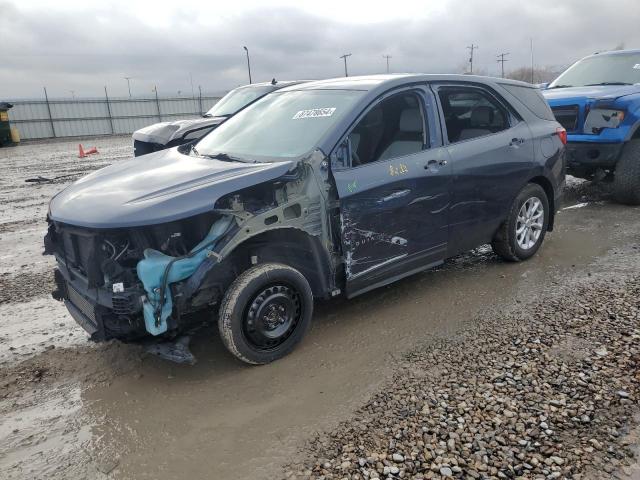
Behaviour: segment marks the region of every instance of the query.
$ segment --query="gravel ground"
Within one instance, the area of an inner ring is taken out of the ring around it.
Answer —
[[[342,479],[412,478],[418,479],[463,478],[527,478],[542,479],[565,478],[607,478],[612,473],[623,474],[633,462],[635,440],[625,435],[637,410],[640,387],[640,275],[606,275],[557,286],[557,291],[534,303],[524,304],[510,312],[484,318],[472,328],[452,339],[443,339],[407,354],[391,380],[348,420],[328,434],[319,436],[306,447],[306,460],[287,468],[285,478]],[[625,253],[626,268],[637,271],[640,258],[638,246]]]

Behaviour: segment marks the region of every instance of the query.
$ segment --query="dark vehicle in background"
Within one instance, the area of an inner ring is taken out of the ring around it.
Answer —
[[[613,179],[614,198],[621,203],[636,205],[640,204],[640,50],[623,50],[595,54],[581,59],[563,73],[543,91],[557,119],[565,128],[568,134],[567,157],[569,174],[590,180],[596,177]]]
[[[195,312],[206,312],[216,320],[224,344],[240,361],[264,364],[288,354],[310,328],[314,300],[344,295],[350,298],[442,263],[445,259],[488,242],[507,261],[527,260],[539,250],[547,231],[552,230],[565,178],[564,151],[565,134],[538,90],[522,82],[473,76],[404,74],[341,78],[295,85],[267,95],[234,116],[188,150],[170,149],[118,163],[87,175],[55,196],[49,207],[45,252],[57,258],[55,297],[64,301],[70,313],[96,340],[175,336],[189,328]]]
[[[275,78],[272,82],[251,84],[233,89],[221,99],[201,118],[157,123],[133,132],[134,156],[139,156],[191,142],[197,141],[236,113],[265,95],[281,88],[299,83],[294,81],[275,82]]]

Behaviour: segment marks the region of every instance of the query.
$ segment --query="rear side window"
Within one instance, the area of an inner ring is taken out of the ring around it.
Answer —
[[[530,110],[533,114],[542,119],[554,121],[556,120],[548,104],[541,93],[537,88],[515,85],[505,84],[501,84],[501,86],[514,96]]]
[[[437,90],[442,108],[449,142],[453,143],[496,133],[510,128],[508,111],[492,96],[479,88],[451,87],[444,87]]]

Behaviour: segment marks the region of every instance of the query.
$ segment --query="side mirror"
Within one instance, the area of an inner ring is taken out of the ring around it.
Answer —
[[[350,151],[351,149],[349,136],[342,143],[338,145],[331,156],[331,162],[332,168],[345,168],[349,166]]]

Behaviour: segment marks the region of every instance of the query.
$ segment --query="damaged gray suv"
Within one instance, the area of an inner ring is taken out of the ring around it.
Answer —
[[[118,163],[84,177],[55,196],[50,205],[44,251],[57,257],[55,297],[64,301],[71,315],[97,340],[117,339],[171,338],[189,330],[202,314],[216,320],[224,344],[234,356],[247,363],[264,364],[288,354],[310,328],[314,300],[344,295],[350,298],[438,264],[447,258],[482,244],[491,243],[496,253],[509,261],[525,260],[535,254],[553,223],[564,179],[564,131],[537,90],[522,82],[456,75],[387,75],[335,79],[295,85],[272,93],[235,115],[190,149],[174,148]]]

